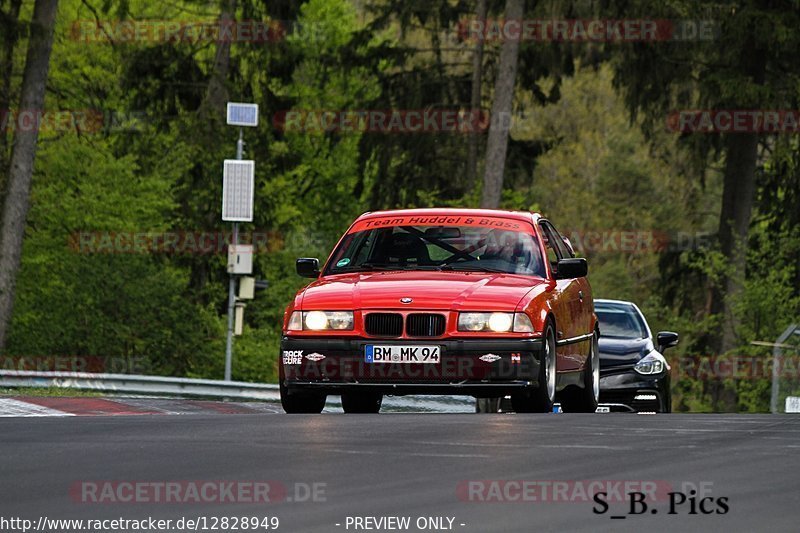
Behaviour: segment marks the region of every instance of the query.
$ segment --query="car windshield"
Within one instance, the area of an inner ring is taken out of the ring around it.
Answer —
[[[348,234],[335,251],[325,274],[334,274],[358,271],[387,270],[426,270],[491,272],[537,276],[544,277],[545,272],[539,246],[534,234],[518,231],[467,225],[461,226],[395,226],[369,229]]]
[[[597,306],[595,309],[600,325],[600,333],[601,337],[619,338],[628,339],[639,339],[647,337],[646,329],[638,312],[632,306]]]

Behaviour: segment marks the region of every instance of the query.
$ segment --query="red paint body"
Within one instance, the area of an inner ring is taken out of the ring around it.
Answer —
[[[298,292],[286,310],[283,330],[284,340],[347,338],[370,339],[364,330],[364,316],[371,311],[392,312],[406,315],[411,312],[438,311],[447,317],[445,334],[428,341],[453,341],[475,339],[540,339],[547,320],[553,322],[557,343],[557,383],[559,391],[571,383],[566,376],[579,374],[586,363],[590,340],[575,341],[573,339],[594,333],[597,324],[589,282],[586,278],[556,279],[549,261],[540,215],[532,213],[465,209],[417,209],[363,214],[352,224],[322,269],[320,277]],[[354,272],[325,275],[339,247],[348,234],[376,227],[413,225],[421,220],[438,225],[481,226],[492,227],[496,225],[532,235],[538,245],[546,268],[544,276],[486,272],[414,270]],[[457,330],[458,313],[464,311],[487,312],[525,312],[534,326],[534,333],[463,332]],[[345,310],[354,312],[354,329],[346,331],[287,331],[288,322],[293,311],[327,311]],[[401,303],[401,298],[412,298],[412,304]],[[412,340],[404,333],[397,341]],[[286,375],[281,363],[281,380]]]

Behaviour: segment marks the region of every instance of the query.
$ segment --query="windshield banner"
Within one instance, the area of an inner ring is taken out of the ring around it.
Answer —
[[[498,217],[456,216],[451,215],[431,216],[411,215],[407,216],[392,216],[369,218],[358,221],[351,229],[350,233],[385,227],[404,226],[472,226],[517,231],[533,234],[533,226],[522,221],[508,218]]]

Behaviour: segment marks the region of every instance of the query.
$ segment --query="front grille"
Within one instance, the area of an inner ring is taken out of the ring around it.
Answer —
[[[402,315],[395,313],[371,313],[366,315],[365,322],[365,330],[368,335],[376,336],[401,337],[403,330],[403,320]]]
[[[444,333],[446,321],[444,316],[440,314],[408,314],[406,322],[406,332],[408,336],[415,337],[436,337],[440,336]]]

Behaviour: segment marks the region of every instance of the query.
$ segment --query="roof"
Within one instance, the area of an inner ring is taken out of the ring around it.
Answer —
[[[439,216],[443,215],[483,217],[497,217],[513,219],[529,222],[536,222],[541,216],[541,214],[524,211],[515,211],[484,209],[456,208],[443,207],[441,208],[432,208],[389,210],[384,211],[368,212],[361,215],[358,220],[391,216]]]

